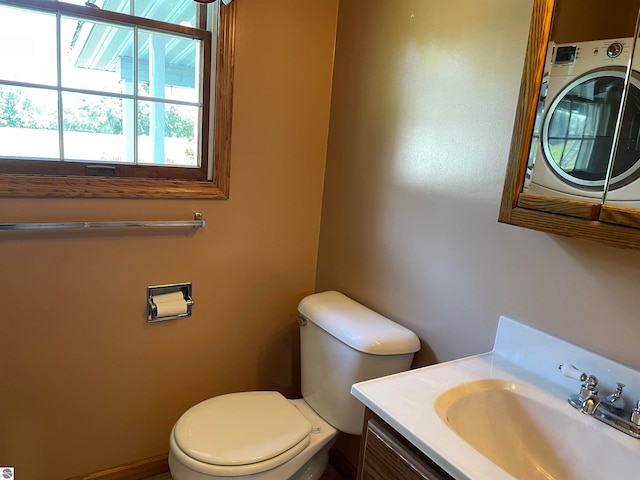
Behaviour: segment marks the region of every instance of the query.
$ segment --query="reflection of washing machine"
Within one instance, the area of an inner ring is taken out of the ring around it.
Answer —
[[[633,38],[616,40],[604,40],[556,45],[552,65],[550,69],[541,131],[531,180],[528,191],[558,197],[600,201],[604,193],[605,181],[613,143],[619,109],[623,94],[625,73],[628,66]],[[635,181],[640,175],[640,155],[619,155],[615,162],[610,188],[611,192]],[[640,130],[640,80],[633,75],[623,120],[627,131]],[[619,143],[631,142],[627,137]],[[640,148],[640,138],[636,141]],[[640,184],[637,189],[640,197]]]

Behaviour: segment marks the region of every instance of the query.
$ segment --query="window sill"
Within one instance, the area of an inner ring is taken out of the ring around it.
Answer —
[[[222,182],[154,179],[129,179],[125,178],[54,176],[32,175],[0,175],[0,197],[37,197],[60,198],[141,198],[164,199],[228,199],[228,182],[224,178]]]

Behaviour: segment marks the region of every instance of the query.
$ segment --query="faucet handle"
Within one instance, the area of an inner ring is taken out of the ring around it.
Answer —
[[[630,422],[635,424],[636,425],[640,426],[640,400],[638,400],[631,414],[630,418]]]
[[[587,398],[591,395],[597,395],[598,393],[596,387],[598,383],[597,376],[589,375],[570,364],[562,364],[558,367],[564,376],[580,381],[582,384],[580,391],[580,398],[583,400]]]
[[[611,411],[616,413],[620,413],[625,409],[626,405],[625,401],[621,396],[625,384],[618,382],[615,392],[605,398],[602,403],[605,406]]]
[[[585,382],[588,377],[586,373],[580,370],[571,364],[566,363],[560,365],[558,367],[562,374],[567,377],[577,380],[581,382]]]

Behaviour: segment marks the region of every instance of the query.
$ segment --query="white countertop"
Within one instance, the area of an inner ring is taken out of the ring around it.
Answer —
[[[567,396],[579,391],[579,382],[565,377],[558,370],[558,364],[570,363],[600,379],[601,392],[613,392],[617,381],[626,382],[625,397],[640,399],[640,374],[635,370],[506,317],[501,317],[493,350],[487,353],[354,384],[350,392],[457,480],[511,480],[515,478],[482,455],[453,431],[439,416],[434,407],[436,399],[445,392],[457,386],[477,380],[496,379],[514,383],[520,392],[552,408],[577,416],[578,421],[589,425],[604,435],[619,435],[626,438],[614,438],[627,447],[640,452],[640,440],[624,435],[590,417],[581,415],[567,403]]]

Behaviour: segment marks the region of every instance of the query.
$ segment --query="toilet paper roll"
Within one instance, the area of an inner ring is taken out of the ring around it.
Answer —
[[[156,305],[157,318],[180,315],[187,313],[187,304],[184,299],[180,300],[168,301],[157,303],[154,296],[154,301]]]
[[[179,291],[169,293],[157,295],[155,295],[152,297],[155,304],[157,305],[160,303],[165,303],[184,300],[183,292]]]

